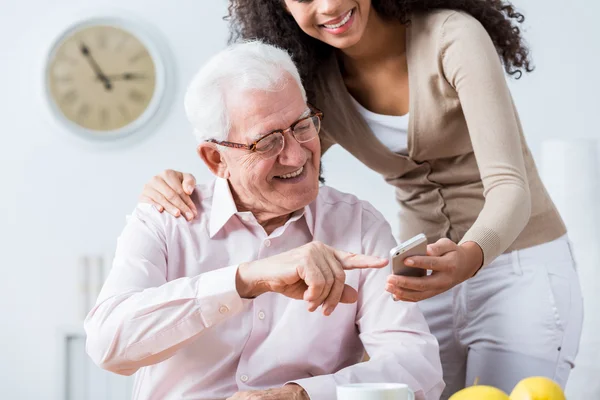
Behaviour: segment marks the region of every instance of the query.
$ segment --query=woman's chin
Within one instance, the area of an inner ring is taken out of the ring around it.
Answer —
[[[359,35],[352,35],[351,37],[339,38],[329,38],[331,37],[323,38],[322,36],[321,40],[327,44],[339,50],[346,50],[356,46],[360,39]]]

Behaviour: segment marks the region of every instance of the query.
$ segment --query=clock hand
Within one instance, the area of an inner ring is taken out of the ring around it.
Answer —
[[[124,74],[106,75],[105,76],[105,77],[111,80],[140,80],[149,78],[145,75],[140,73],[122,73]],[[97,76],[96,79],[101,79],[101,78]]]
[[[88,61],[90,65],[96,74],[97,79],[101,80],[104,84],[105,90],[111,90],[112,86],[111,82],[108,78],[102,71],[97,63],[91,54],[88,47],[82,42],[80,44],[80,50],[82,54]]]

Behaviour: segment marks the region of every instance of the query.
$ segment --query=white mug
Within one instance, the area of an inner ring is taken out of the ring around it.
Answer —
[[[409,385],[397,383],[359,383],[355,384],[347,384],[337,386],[337,400],[415,400],[414,392],[407,387]]]

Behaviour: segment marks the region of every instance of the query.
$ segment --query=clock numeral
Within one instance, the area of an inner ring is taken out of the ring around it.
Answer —
[[[88,103],[83,103],[79,108],[77,112],[77,120],[80,121],[84,120],[89,114],[91,110],[91,108]]]
[[[79,96],[76,90],[72,89],[65,93],[61,98],[61,103],[67,105],[73,104],[78,98]]]
[[[128,36],[123,36],[121,40],[119,41],[114,50],[116,52],[120,52],[123,47],[127,41],[128,41],[130,37]]]
[[[73,80],[73,76],[71,75],[67,75],[63,76],[54,76],[53,78],[55,82],[60,83],[65,83],[72,82]]]
[[[129,120],[129,113],[127,109],[124,104],[119,104],[118,109],[124,120]]]
[[[101,49],[105,49],[107,45],[107,38],[105,34],[100,34],[99,36],[98,34],[97,40],[98,48]]]
[[[145,101],[146,99],[146,95],[137,90],[134,89],[129,92],[129,98],[133,101],[137,103],[141,103]]]
[[[141,51],[137,53],[129,59],[129,63],[132,64],[138,61],[144,57],[148,55],[148,54],[145,50],[141,50]]]
[[[74,65],[78,64],[78,60],[69,56],[68,56],[63,53],[59,53],[58,55],[57,53],[56,60],[58,61],[65,62],[69,64]]]
[[[100,110],[99,119],[102,126],[106,126],[109,120],[109,111],[105,108],[103,108]]]

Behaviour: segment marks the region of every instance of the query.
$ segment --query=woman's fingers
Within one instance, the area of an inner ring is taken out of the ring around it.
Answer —
[[[449,252],[457,250],[458,245],[449,239],[445,238],[441,238],[435,243],[431,244],[427,246],[427,255],[429,256],[440,257]]]
[[[139,199],[137,200],[141,203],[149,204],[153,206],[161,213],[164,211],[164,207],[163,207],[159,204],[150,198],[144,195],[140,195]]]
[[[182,185],[186,194],[191,195],[193,192],[196,185],[196,181],[194,176],[192,174],[186,173],[182,173],[183,180]]]
[[[195,205],[190,196],[193,192],[196,183],[193,175],[187,173],[183,173],[176,171],[168,170],[164,172],[163,181],[175,192],[193,214],[191,217],[186,214],[186,219],[190,220],[197,216],[197,210]],[[188,212],[182,208],[180,211],[184,214]],[[166,196],[167,192],[162,194]]]
[[[388,290],[391,294],[394,301],[417,302],[433,297],[440,293],[433,291],[423,292],[419,292],[407,290],[396,289],[395,291]]]
[[[179,217],[181,215],[181,211],[174,205],[160,192],[153,188],[149,187],[144,189],[144,195],[146,199],[150,200],[150,204],[152,204],[157,207],[160,212],[162,212],[161,207],[170,214],[175,217]],[[148,203],[148,201],[144,201],[140,196],[140,202]]]
[[[454,286],[451,276],[447,273],[433,272],[432,274],[424,277],[411,277],[392,275],[388,276],[386,284],[385,290],[393,294],[396,300],[413,301],[420,301],[432,297],[449,289]]]
[[[385,289],[388,292],[392,294],[394,300],[398,301],[399,300],[405,301],[414,302],[420,301],[437,295],[441,291],[434,289],[416,290],[407,288],[406,286],[401,286],[396,283],[388,278]],[[423,278],[416,278],[419,279],[425,279]]]
[[[392,275],[388,276],[387,283],[395,286],[399,288],[422,292],[427,291],[445,289],[448,280],[446,274],[434,273],[430,275],[422,277],[411,277]]]
[[[183,198],[187,198],[191,204],[191,200],[188,195],[184,193],[180,180],[178,189],[173,189],[172,185],[178,186],[177,184],[171,181],[166,181],[160,177],[155,177],[151,182],[151,188],[161,195],[160,199],[152,198],[160,204],[171,214],[177,217],[184,214],[187,220],[192,220],[195,215],[195,206],[192,210]],[[178,210],[174,213],[170,211],[174,206]],[[168,204],[163,204],[163,199],[165,199]]]
[[[430,269],[434,271],[444,271],[445,264],[440,257],[430,256],[413,256],[406,259],[404,263],[407,266],[417,268],[426,269]]]
[[[427,256],[413,256],[408,258],[403,262],[406,266],[425,269],[430,269],[434,271],[446,271],[449,263],[443,257],[444,255],[457,250],[458,246],[457,244],[446,238],[442,238],[435,243],[427,246]]]

